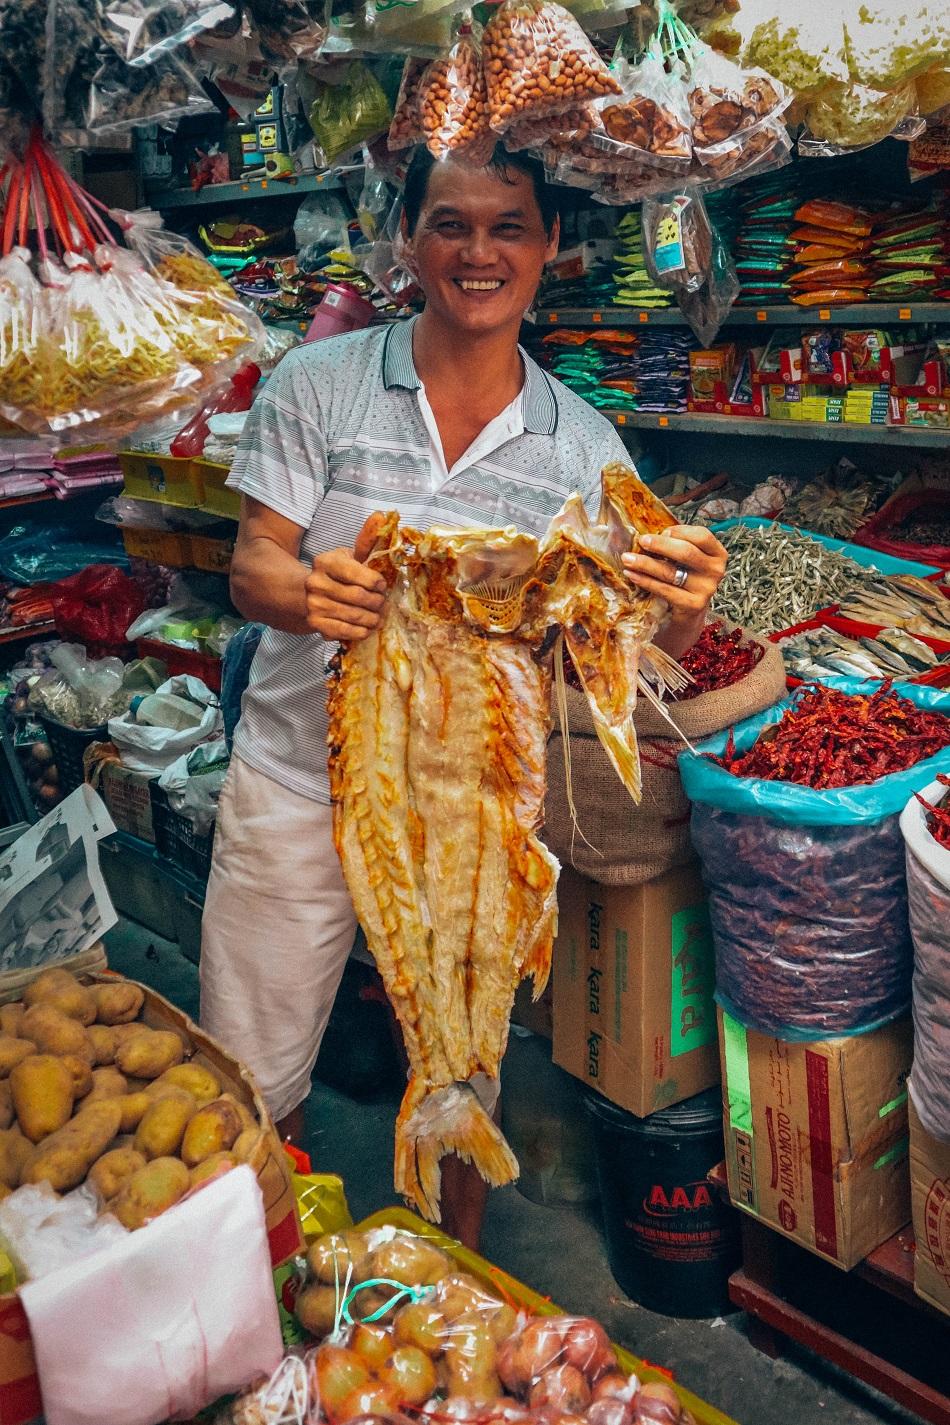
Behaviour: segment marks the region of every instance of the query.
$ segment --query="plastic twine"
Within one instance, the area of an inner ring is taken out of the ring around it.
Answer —
[[[342,1320],[349,1326],[357,1324],[373,1324],[401,1304],[415,1304],[433,1298],[437,1288],[433,1285],[413,1287],[391,1279],[368,1279],[357,1286],[345,1297],[342,1309]],[[350,1309],[353,1302],[361,1292],[374,1287],[392,1287],[395,1292],[391,1299],[369,1315],[354,1320]]]

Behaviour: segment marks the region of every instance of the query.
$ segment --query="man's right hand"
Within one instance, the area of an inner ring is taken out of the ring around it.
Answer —
[[[330,642],[362,640],[380,624],[387,585],[381,575],[357,560],[352,549],[340,547],[314,557],[312,570],[305,583],[308,628]]]

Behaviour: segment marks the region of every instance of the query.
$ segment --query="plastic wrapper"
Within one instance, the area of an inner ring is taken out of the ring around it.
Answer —
[[[912,792],[937,771],[950,771],[950,750],[868,784],[818,790],[796,784],[736,777],[701,753],[723,754],[728,738],[720,734],[678,759],[682,780],[693,806],[692,835],[710,894],[710,910],[717,964],[717,999],[740,1023],[783,1039],[814,1040],[838,1034],[864,1032],[906,1012],[910,998],[911,959],[903,847],[898,818]],[[737,751],[748,750],[764,729],[776,723],[791,700],[784,700],[768,711],[741,723],[733,730]],[[908,684],[900,691],[917,706],[946,712],[947,693]],[[829,685],[848,693],[867,693],[868,683],[831,678]],[[737,863],[745,868],[741,886],[734,875]]]
[[[905,843],[909,916],[914,954],[913,992],[914,1058],[909,1088],[916,1110],[927,1132],[943,1142],[950,1142],[950,1079],[947,1074],[948,1050],[950,1043],[950,853],[932,837],[928,825],[932,808],[940,805],[948,793],[945,785],[934,781],[909,801],[899,820]]]
[[[688,169],[692,154],[690,119],[682,84],[668,74],[660,58],[647,56],[635,70],[624,61],[618,61],[612,71],[622,86],[622,95],[601,102],[598,106],[603,131],[609,141],[632,151],[630,156],[637,156],[673,172],[683,172]]]
[[[527,117],[511,125],[504,135],[505,148],[513,152],[529,149],[553,153],[568,160],[573,158],[599,160],[601,167],[587,171],[613,171],[608,157],[599,153],[589,141],[589,137],[599,123],[593,107],[589,105],[581,108],[572,108],[556,116]]]
[[[744,135],[742,144],[726,145],[722,153],[707,157],[707,161],[701,166],[694,164],[690,178],[691,184],[701,191],[717,191],[785,166],[791,159],[792,141],[782,119],[778,118],[766,122],[763,126]]]
[[[597,54],[578,22],[561,6],[548,0],[505,0],[494,13],[483,34],[491,126],[502,134],[517,120],[557,115],[597,98],[620,93],[620,85]]]
[[[944,109],[950,107],[950,63],[936,65],[918,76],[915,83],[919,111],[922,115],[929,116],[937,114]]]
[[[41,289],[29,266],[30,254],[26,248],[17,247],[0,260],[0,414],[13,423],[24,412],[35,408],[42,398],[44,377],[39,358],[41,323]]]
[[[57,629],[62,637],[84,643],[92,653],[107,649],[122,652],[126,651],[126,629],[145,609],[145,599],[139,585],[125,573],[111,565],[91,564],[85,569],[54,585],[50,593]]]
[[[236,28],[238,23],[235,6],[228,0],[100,0],[96,8],[96,24],[102,38],[126,64],[137,66],[148,65],[160,56],[185,45],[204,31],[231,24]]]
[[[937,59],[950,53],[950,10],[944,5],[918,0],[896,7],[891,0],[864,0],[846,19],[848,62],[852,78],[858,83],[886,91],[897,89],[930,67]]]
[[[83,1187],[60,1197],[47,1183],[22,1186],[0,1203],[0,1244],[12,1260],[19,1281],[35,1281],[51,1273],[68,1267],[76,1260],[107,1248],[128,1235],[126,1230],[110,1212],[100,1215],[98,1199],[90,1189]]]
[[[85,127],[93,134],[118,133],[148,123],[172,124],[189,115],[214,112],[214,105],[202,88],[195,69],[176,54],[160,54],[153,63],[139,68],[127,65],[115,56],[107,53],[102,58],[90,81],[83,113]],[[75,142],[78,137],[73,130],[68,134]]]
[[[406,59],[388,137],[388,146],[391,151],[398,151],[422,142],[424,138],[420,105],[420,100],[425,84],[428,60],[411,56]]]
[[[98,659],[90,656],[83,644],[61,643],[51,650],[50,659],[51,667],[36,680],[29,693],[29,706],[39,713],[44,713],[69,726],[79,728],[97,727],[128,708],[132,694],[124,682],[125,666],[117,657]]]
[[[272,60],[285,63],[316,58],[325,42],[328,28],[329,6],[326,0],[243,0],[254,23],[264,52]]]
[[[685,191],[656,199],[645,198],[643,209],[644,255],[649,274],[658,284],[674,292],[684,316],[703,345],[710,345],[739,293],[739,282],[729,252],[711,225],[702,197],[697,192]]]
[[[119,752],[123,765],[133,770],[149,773],[163,772],[203,743],[216,743],[218,752],[224,752],[223,721],[217,697],[200,679],[186,675],[178,675],[167,680],[156,690],[156,694],[171,694],[196,703],[203,709],[200,724],[182,730],[139,723],[129,711],[110,717],[108,724],[109,735]]]
[[[453,25],[455,10],[443,0],[411,0],[411,4],[383,4],[368,0],[365,4],[356,4],[353,9],[334,14],[331,19],[328,35],[323,52],[324,57],[355,54],[384,54],[434,58],[446,51],[453,43]]]
[[[488,95],[479,39],[467,26],[447,56],[432,61],[427,70],[419,98],[420,121],[428,150],[437,159],[453,155],[477,165],[484,165],[491,158],[498,137],[489,125]]]
[[[849,77],[842,8],[837,5],[804,4],[784,7],[767,6],[767,17],[755,23],[742,56],[751,64],[759,66],[798,96],[812,95],[830,83],[848,83]]]
[[[363,63],[353,60],[320,84],[317,96],[310,107],[308,117],[322,166],[329,167],[356,149],[388,131],[392,118],[392,113],[384,91],[372,71]]]
[[[217,815],[218,802],[229,764],[229,756],[225,741],[222,737],[198,746],[169,765],[159,776],[159,785],[167,794],[172,809],[190,822],[198,836],[206,835],[213,828]]]
[[[740,164],[744,169],[750,147],[755,157],[761,156],[762,148],[753,144],[753,137],[768,125],[774,134],[775,124],[789,104],[791,96],[783,86],[763,71],[744,69],[702,45],[693,63],[687,86],[687,92],[694,152],[699,166],[712,168],[719,177],[731,176]]]
[[[806,156],[830,156],[875,144],[890,136],[915,138],[923,126],[910,123],[899,133],[900,126],[915,114],[917,101],[914,83],[908,82],[894,90],[886,92],[856,83],[828,86],[809,103],[805,112],[806,134],[799,139],[799,152]]]

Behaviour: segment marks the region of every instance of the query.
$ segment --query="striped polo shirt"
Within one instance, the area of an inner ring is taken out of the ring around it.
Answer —
[[[514,527],[540,536],[570,493],[579,490],[592,512],[598,507],[600,472],[605,463],[631,458],[611,425],[591,407],[540,368],[522,351],[525,373],[519,421],[499,423],[497,448],[479,438],[472,446],[472,464],[463,457],[449,472],[435,455],[421,400],[425,395],[413,361],[413,319],[303,345],[285,356],[252,407],[227,484],[293,521],[304,531],[299,558],[309,569],[314,556],[340,546],[351,547],[366,518],[376,510],[396,510],[404,523],[423,532],[434,524],[456,527]],[[336,648],[316,634],[297,635],[266,629],[253,663],[234,742],[235,754],[260,772],[298,794],[329,803],[325,667]]]

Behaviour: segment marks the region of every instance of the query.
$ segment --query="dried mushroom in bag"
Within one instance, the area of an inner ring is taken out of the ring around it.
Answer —
[[[620,92],[620,87],[574,17],[560,5],[548,0],[503,0],[485,29],[483,42],[492,128],[501,133],[520,120],[555,116],[597,98]]]
[[[245,6],[257,30],[263,50],[272,60],[289,63],[301,59],[308,60],[316,57],[324,45],[328,32],[330,7],[325,0],[244,0]]]
[[[437,159],[453,154],[475,164],[486,164],[493,153],[497,136],[489,125],[488,97],[479,38],[471,32],[471,26],[465,26],[448,55],[432,61],[426,72],[419,100],[421,125],[428,150]]]
[[[623,59],[616,61],[612,71],[620,83],[622,91],[620,97],[607,99],[598,104],[600,121],[609,140],[636,151],[641,159],[683,172],[689,165],[692,154],[689,114],[682,85],[665,70],[662,59],[648,55],[635,70]]]
[[[97,67],[89,83],[84,112],[85,127],[92,133],[116,132],[151,123],[172,123],[188,115],[210,112],[214,107],[190,64],[177,54],[163,54],[147,66],[131,66],[118,59],[111,51],[103,50]]]
[[[791,97],[784,87],[764,72],[744,69],[705,46],[700,46],[688,82],[687,93],[694,150],[700,163],[709,164],[740,151],[752,133],[778,118],[789,104]]]
[[[97,25],[101,38],[122,60],[131,65],[150,65],[162,56],[185,45],[203,32],[220,27],[238,27],[240,20],[234,5],[228,0],[96,0]]]

